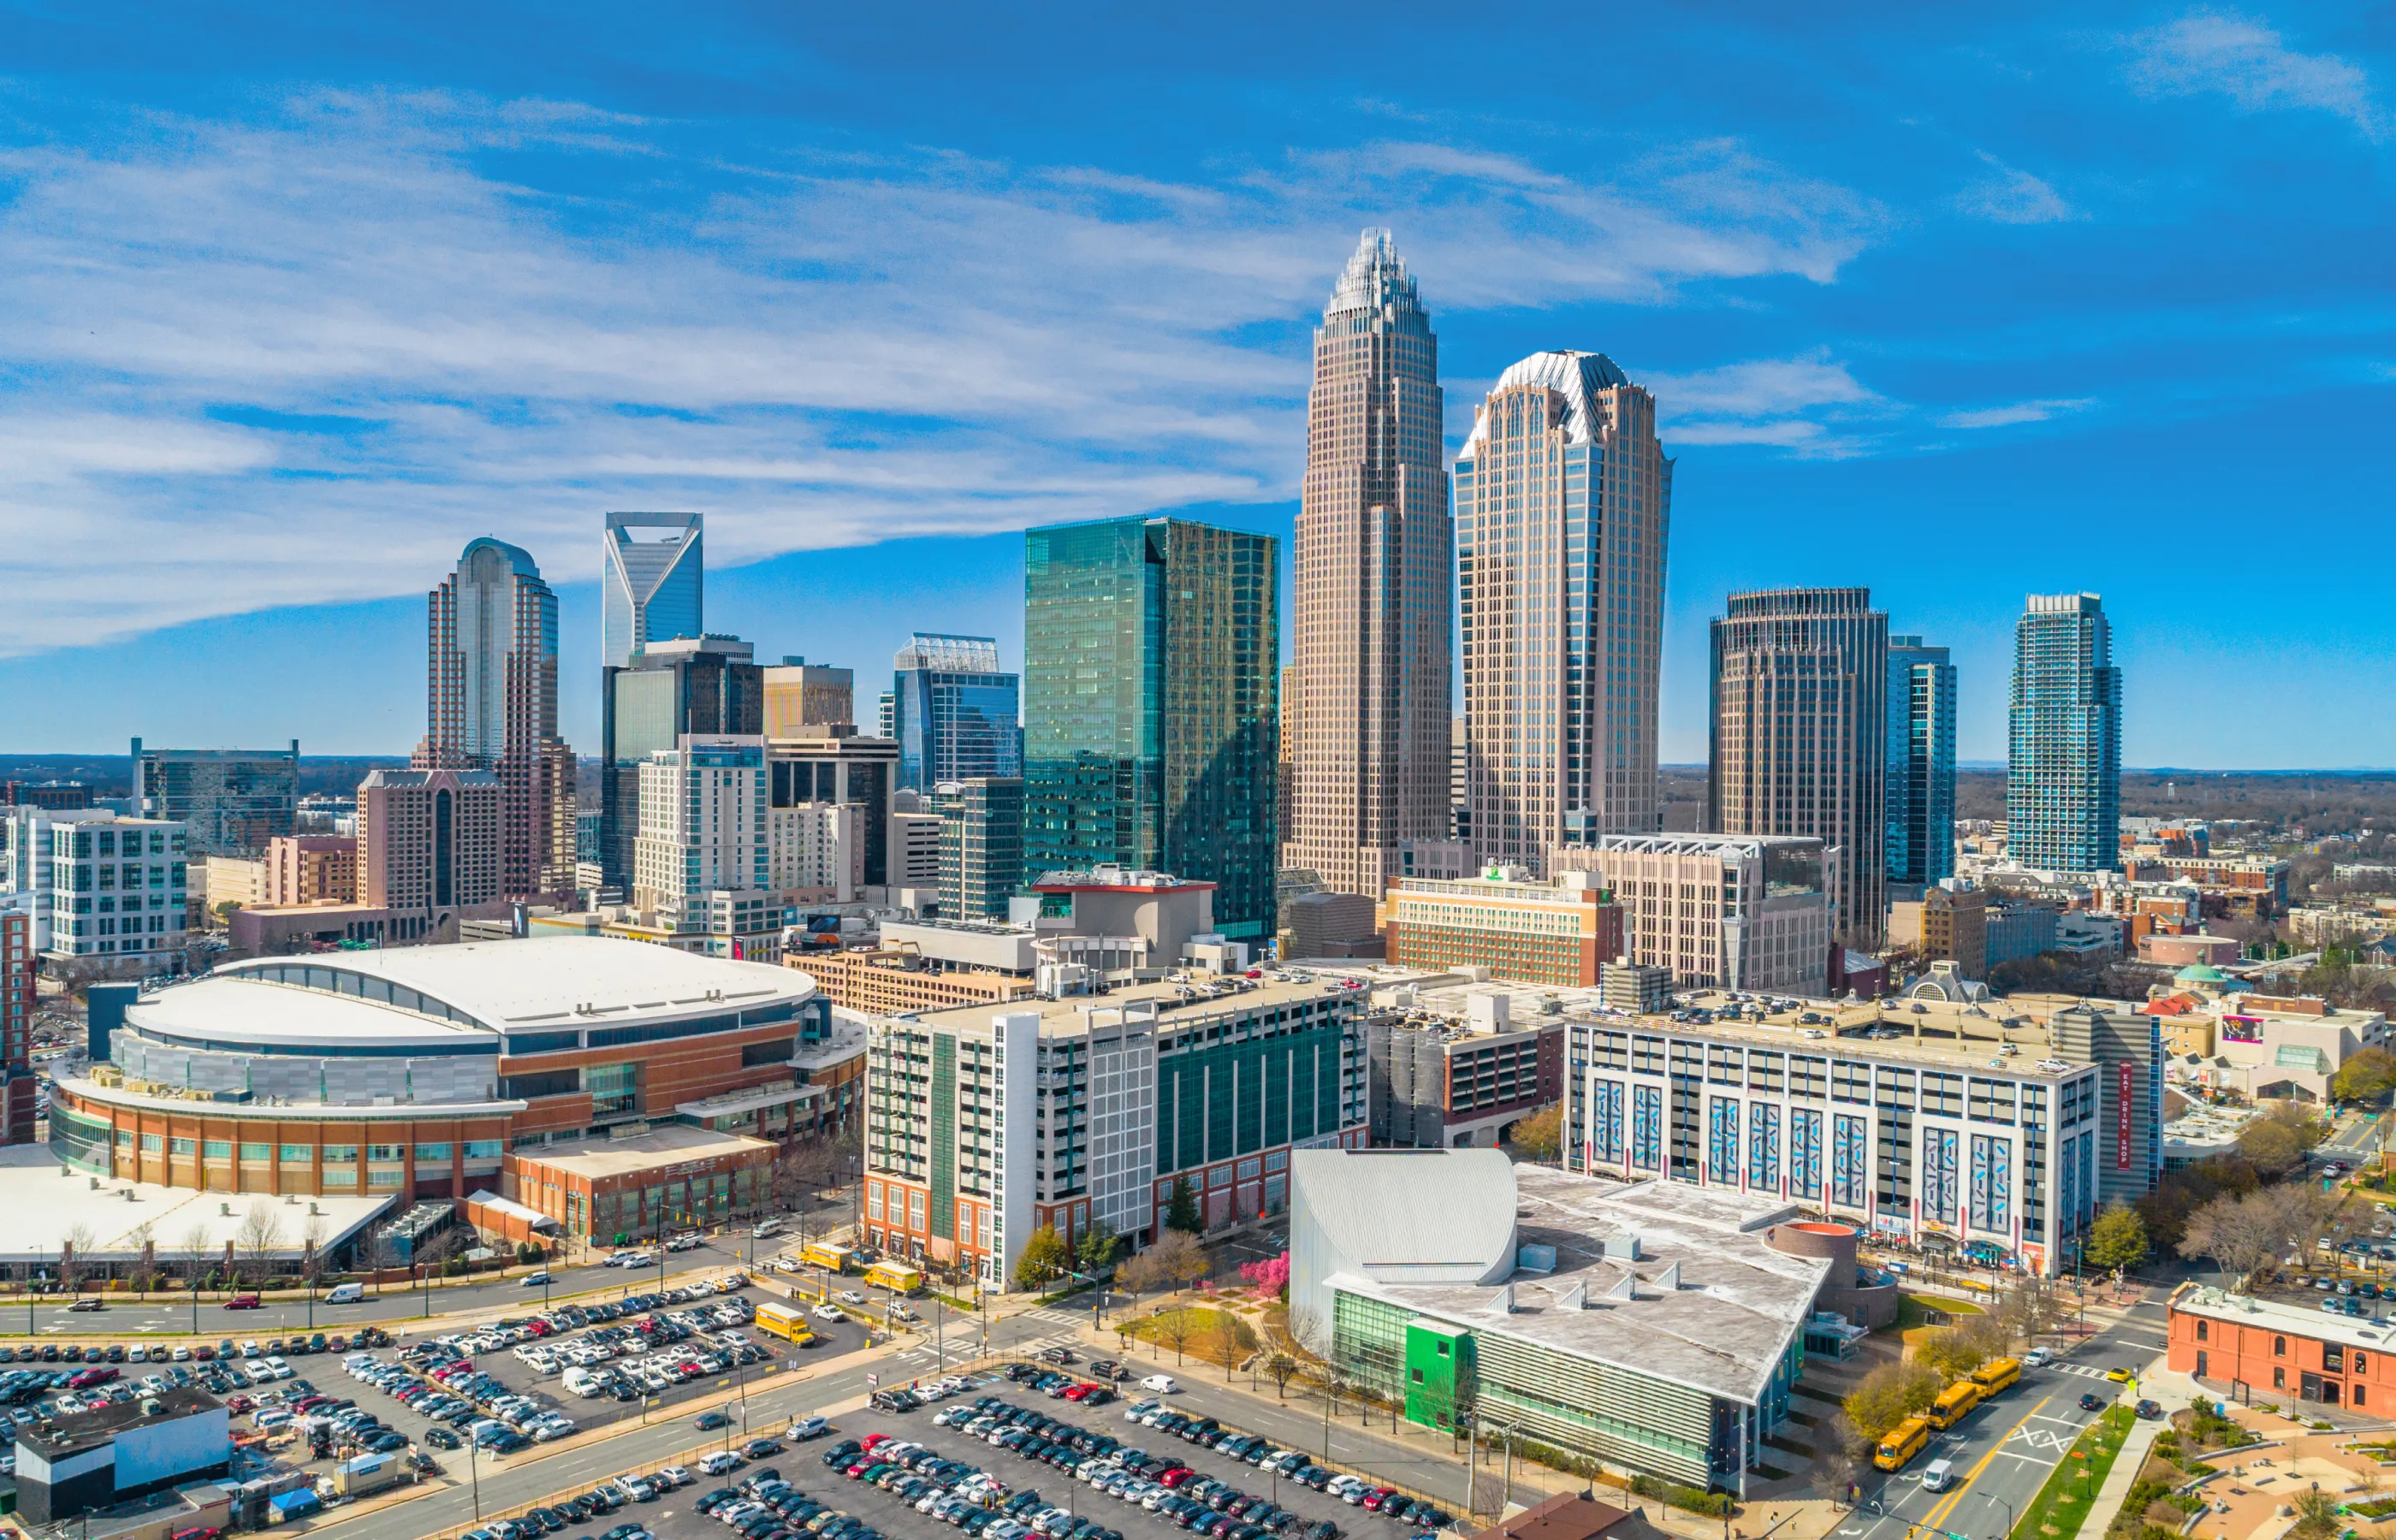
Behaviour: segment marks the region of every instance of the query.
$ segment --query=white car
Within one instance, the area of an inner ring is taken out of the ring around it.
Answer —
[[[678,1488],[691,1484],[695,1479],[688,1469],[680,1466],[668,1466],[659,1470],[658,1475]]]
[[[1162,1395],[1177,1394],[1178,1386],[1171,1376],[1159,1374],[1144,1377],[1138,1383],[1139,1387]]]
[[[835,1306],[827,1301],[815,1307],[811,1313],[817,1319],[830,1322],[836,1322],[845,1320],[845,1314]]]
[[[2026,1351],[2022,1356],[2020,1361],[2025,1369],[2043,1366],[2051,1361],[2052,1356],[2047,1349],[2041,1348],[2034,1348]]]
[[[843,1290],[838,1293],[837,1297],[844,1302],[855,1306],[864,1306],[869,1302],[862,1294],[853,1290]]]
[[[716,1451],[703,1456],[699,1462],[699,1468],[710,1475],[721,1475],[736,1469],[744,1462],[740,1456],[726,1451]]]

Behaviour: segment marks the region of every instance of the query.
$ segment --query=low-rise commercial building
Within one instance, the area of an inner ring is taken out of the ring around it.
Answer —
[[[222,1402],[196,1388],[175,1387],[93,1410],[48,1417],[16,1429],[16,1476],[19,1512],[28,1523],[47,1524],[183,1485],[220,1479],[230,1474],[233,1451],[229,1413]]]
[[[1435,969],[1481,966],[1498,978],[1575,987],[1595,986],[1602,964],[1623,955],[1623,911],[1593,873],[1571,870],[1548,883],[1509,867],[1491,867],[1476,877],[1452,881],[1401,877],[1389,890],[1384,935],[1387,961],[1399,966]]]
[[[1951,877],[1924,890],[1920,899],[1896,899],[1889,905],[1888,941],[1893,948],[1916,949],[1925,962],[1942,960],[1954,962],[1964,978],[1984,979],[1989,961],[1987,893]]]
[[[770,1198],[775,1145],[761,1139],[674,1123],[626,1137],[510,1153],[502,1175],[501,1195],[558,1221],[566,1237],[598,1244],[618,1244],[722,1220],[761,1206]]]
[[[1804,1358],[1802,1332],[1833,1268],[1830,1259],[1777,1247],[1776,1234],[1797,1226],[1799,1207],[1786,1199],[1651,1182],[1625,1185],[1511,1162],[1498,1150],[1367,1150],[1298,1151],[1293,1157],[1290,1314],[1309,1348],[1428,1428],[1501,1428],[1616,1468],[1744,1494],[1750,1471],[1766,1462],[1765,1442],[1784,1425]]]
[[[2228,1092],[2249,1101],[2291,1098],[2318,1104],[2330,1100],[2332,1082],[2349,1059],[2363,1050],[2389,1045],[2385,1014],[2334,1006],[2321,998],[2262,994],[2203,963],[2181,968],[2170,985],[2157,987],[2142,1009],[2158,1021],[2171,1060],[2167,1072],[2172,1081],[2210,1093]]]
[[[2381,1416],[2396,1401],[2396,1351],[2390,1350],[2384,1321],[2336,1315],[2188,1283],[2176,1290],[2169,1304],[2168,1366],[2243,1401],[2257,1395],[2350,1409],[2364,1416]]]
[[[898,1255],[964,1268],[983,1282],[1005,1287],[1030,1235],[1050,1224],[1073,1241],[1098,1224],[1138,1241],[1160,1230],[1180,1185],[1208,1228],[1280,1209],[1286,1202],[1287,1158],[1294,1148],[1364,1144],[1367,1130],[1362,990],[1293,976],[1260,979],[1192,975],[1188,982],[1136,985],[1100,996],[1025,1001],[1009,1007],[967,1007],[873,1021],[868,1054],[864,1238]]]

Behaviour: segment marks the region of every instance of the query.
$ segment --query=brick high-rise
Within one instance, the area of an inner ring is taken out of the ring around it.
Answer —
[[[557,602],[528,552],[485,537],[466,546],[457,569],[429,594],[428,733],[412,761],[417,769],[484,769],[495,773],[502,789],[500,896],[509,898],[571,892],[576,852],[576,767],[571,750],[557,735]]]
[[[36,1005],[36,959],[33,943],[32,916],[20,909],[0,911],[0,1145],[29,1144],[34,1140],[38,1084],[30,1066],[30,1044]]]
[[[1315,337],[1306,474],[1295,533],[1295,716],[1282,729],[1295,735],[1291,815],[1282,865],[1313,872],[1329,890],[1380,899],[1397,870],[1402,842],[1445,840],[1449,830],[1450,645],[1453,544],[1435,340],[1412,278],[1384,230],[1367,230],[1338,282]]]

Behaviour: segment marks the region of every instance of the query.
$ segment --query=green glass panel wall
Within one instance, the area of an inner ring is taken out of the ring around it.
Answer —
[[[928,1224],[931,1236],[954,1238],[954,1181],[956,1137],[956,1070],[954,1037],[938,1033],[932,1038],[932,1069],[930,1097],[932,1159]]]

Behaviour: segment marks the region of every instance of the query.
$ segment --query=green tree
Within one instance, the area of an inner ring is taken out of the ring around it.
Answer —
[[[2332,1081],[2332,1093],[2339,1100],[2359,1101],[2376,1101],[2396,1085],[2396,1055],[2381,1048],[2368,1047],[2349,1057]]]
[[[1876,1440],[1907,1416],[1930,1405],[1941,1387],[1940,1374],[1926,1364],[1910,1361],[1884,1363],[1868,1373],[1842,1403],[1848,1420],[1864,1439]]]
[[[2117,1201],[2099,1214],[2090,1230],[2084,1255],[2088,1264],[2108,1270],[2135,1268],[2146,1259],[2151,1248],[2143,1218],[2136,1209]]]
[[[1171,1192],[1165,1224],[1168,1228],[1192,1235],[1202,1234],[1204,1227],[1194,1192],[1187,1176],[1183,1175],[1176,1177]]]
[[[1562,1104],[1557,1103],[1537,1111],[1514,1124],[1511,1132],[1511,1141],[1524,1157],[1534,1162],[1551,1162],[1558,1158],[1562,1149]]]
[[[2295,1540],[2326,1540],[2339,1532],[2343,1526],[2337,1499],[2325,1492],[2312,1490],[2297,1495],[2292,1500],[2297,1521],[2285,1533]]]
[[[2262,1114],[2248,1123],[2239,1135],[2240,1152],[2263,1175],[2276,1179],[2300,1169],[2308,1153],[2330,1133],[2327,1124],[2311,1108],[2289,1098],[2271,1102]]]
[[[1104,1219],[1094,1218],[1074,1250],[1082,1272],[1097,1274],[1112,1263],[1120,1248],[1120,1237]]]
[[[1038,1290],[1070,1269],[1072,1259],[1072,1251],[1052,1223],[1041,1227],[1028,1239],[1016,1265],[1014,1281],[1018,1290]]]

